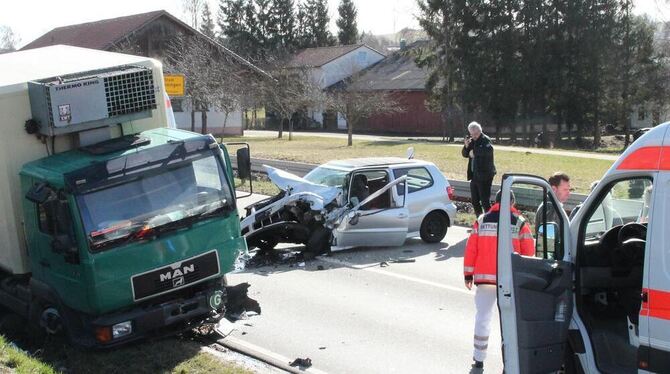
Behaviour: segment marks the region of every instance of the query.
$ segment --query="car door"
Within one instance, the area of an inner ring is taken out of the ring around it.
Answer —
[[[570,242],[569,235],[568,218],[563,210],[559,208],[559,222],[541,222],[532,231],[539,234],[536,240],[536,248],[544,250],[544,255],[537,249],[538,257],[522,256],[514,252],[513,242],[515,234],[511,228],[512,219],[511,214],[500,214],[498,224],[498,306],[500,311],[505,372],[510,373],[533,373],[557,371],[561,368],[573,306],[572,283],[573,278],[570,251],[566,250]],[[529,201],[528,195],[535,191],[537,196],[547,204],[559,205],[548,183],[540,177],[513,175],[503,176],[501,207],[499,212],[509,212],[511,208],[510,191],[514,190],[519,202],[523,197]]]
[[[333,233],[335,242],[334,247],[342,249],[351,247],[368,246],[395,246],[402,245],[407,238],[409,214],[405,201],[406,192],[403,198],[394,193],[395,186],[405,181],[407,177],[402,177],[391,181],[382,187],[374,191],[360,202],[351,199],[352,195],[351,190],[353,183],[349,183],[349,197],[352,208],[344,213]],[[391,175],[387,169],[356,171],[350,177],[352,182],[359,174],[364,173],[370,175],[377,175],[384,172],[390,181]],[[371,207],[370,203],[380,199],[387,198],[390,205],[379,208]],[[407,189],[406,183],[402,183]]]

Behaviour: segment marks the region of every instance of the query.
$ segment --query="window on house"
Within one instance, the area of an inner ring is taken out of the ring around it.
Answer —
[[[638,120],[641,121],[645,120],[646,114],[646,113],[645,109],[641,108],[638,111]]]
[[[183,98],[170,98],[171,103],[173,111],[174,112],[183,112]]]

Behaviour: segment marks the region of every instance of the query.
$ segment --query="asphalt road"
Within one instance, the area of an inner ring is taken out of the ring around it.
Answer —
[[[250,282],[250,295],[260,302],[263,314],[234,323],[237,328],[231,336],[254,347],[288,359],[310,357],[314,370],[331,373],[469,373],[472,360],[472,340],[474,324],[474,292],[467,291],[463,286],[462,265],[467,228],[452,227],[443,242],[431,245],[425,244],[419,239],[408,240],[403,247],[358,249],[335,253],[329,257],[322,257],[309,261],[302,268],[296,264],[273,265],[245,270],[229,276],[229,283]],[[499,325],[496,320],[493,326],[485,372],[502,372]],[[416,262],[396,263],[388,260],[407,258]],[[382,261],[388,262],[388,266],[380,267]]]

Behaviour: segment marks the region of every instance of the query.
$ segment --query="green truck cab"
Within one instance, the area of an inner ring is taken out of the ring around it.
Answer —
[[[64,332],[74,344],[91,347],[110,347],[151,335],[169,333],[219,321],[225,309],[225,274],[233,270],[238,257],[248,249],[240,231],[232,169],[226,148],[211,136],[165,127],[166,112],[160,65],[151,59],[148,70],[152,70],[155,101],[139,119],[136,113],[130,117],[131,131],[126,135],[127,123],[112,124],[129,118],[127,112],[112,120],[84,121],[82,125],[95,124],[84,130],[103,141],[82,145],[86,138],[76,131],[37,136],[48,155],[21,164],[19,160],[10,160],[20,167],[17,173],[3,170],[12,181],[0,186],[1,205],[14,207],[15,212],[0,218],[13,220],[18,236],[16,240],[11,229],[0,231],[0,238],[10,233],[0,248],[0,306],[24,316],[30,326],[42,328],[51,333]],[[31,111],[18,145],[2,144],[8,147],[36,147],[29,127],[36,122],[35,97],[30,92]],[[20,101],[22,93],[3,97],[0,87],[0,111],[10,109],[12,100]],[[80,137],[62,152],[54,152],[58,139]],[[84,58],[99,58],[104,52],[75,49]],[[110,65],[117,63],[118,55],[112,53]],[[22,149],[13,155],[35,154]],[[101,76],[115,70],[109,67]],[[83,79],[92,79],[88,72]],[[71,119],[65,126],[74,126]],[[82,82],[79,77],[71,82]]]

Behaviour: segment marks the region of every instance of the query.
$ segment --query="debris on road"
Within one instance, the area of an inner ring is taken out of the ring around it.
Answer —
[[[383,260],[380,264],[380,267],[387,267],[389,266],[388,262],[384,261]]]
[[[226,303],[226,318],[233,321],[239,319],[244,319],[248,318],[247,313],[252,312],[261,315],[261,309],[258,302],[248,296],[248,291],[250,284],[245,282],[234,286],[227,286],[226,289],[227,298]]]
[[[317,268],[317,270],[325,270],[324,266],[320,265],[318,265]]]
[[[394,259],[390,259],[389,262],[394,263],[412,263],[416,262],[416,259],[412,258],[398,258]]]
[[[312,366],[312,362],[310,358],[296,358],[294,361],[289,364],[292,367],[308,368]]]

